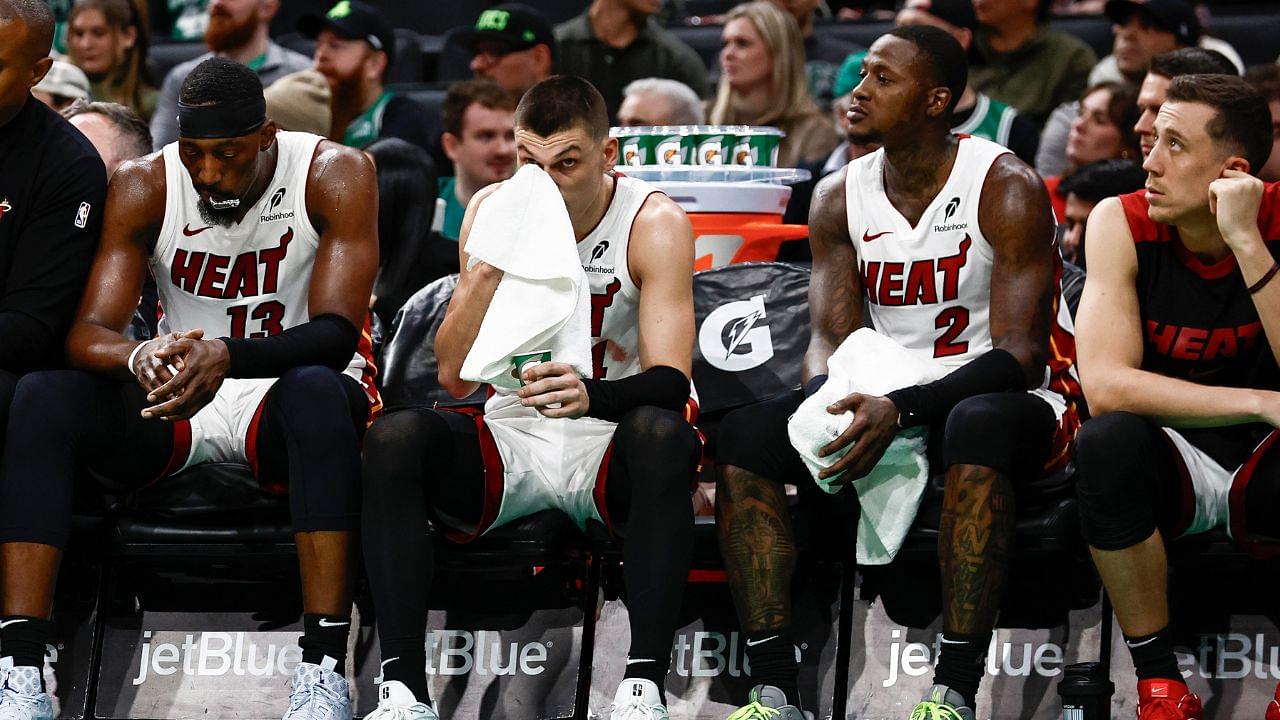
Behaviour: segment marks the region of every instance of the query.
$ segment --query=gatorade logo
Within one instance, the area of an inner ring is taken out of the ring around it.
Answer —
[[[340,19],[349,16],[351,12],[351,8],[349,0],[342,0],[327,13],[327,17],[330,19]]]
[[[510,15],[508,11],[491,9],[483,12],[478,19],[476,24],[475,29],[481,31],[485,30],[500,31],[505,30],[509,21]],[[526,35],[531,35],[531,32],[527,32]],[[526,37],[526,40],[531,39]]]
[[[729,372],[740,372],[752,369],[764,364],[775,355],[769,326],[764,321],[767,317],[764,301],[765,295],[761,294],[744,301],[737,301],[726,304],[711,312],[703,322],[699,335],[699,348],[704,358],[714,367]]]

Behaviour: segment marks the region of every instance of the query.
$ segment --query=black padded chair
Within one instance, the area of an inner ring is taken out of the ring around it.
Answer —
[[[208,48],[201,42],[184,42],[182,43],[165,43],[153,45],[150,49],[149,55],[153,77],[157,84],[162,83],[164,79],[173,68],[182,63],[193,59],[208,52]]]

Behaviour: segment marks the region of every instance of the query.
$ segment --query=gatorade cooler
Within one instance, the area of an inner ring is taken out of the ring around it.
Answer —
[[[776,261],[783,242],[804,241],[808,236],[808,226],[783,224],[782,217],[791,195],[790,184],[808,179],[808,171],[776,168],[742,168],[728,166],[720,168],[657,168],[639,167],[617,168],[622,173],[651,182],[661,189],[687,212],[692,223],[695,237],[695,270],[699,271],[736,263]]]

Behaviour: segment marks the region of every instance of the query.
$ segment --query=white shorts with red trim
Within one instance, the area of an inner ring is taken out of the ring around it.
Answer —
[[[1248,533],[1245,527],[1244,490],[1252,479],[1259,461],[1280,436],[1278,431],[1271,432],[1257,445],[1239,468],[1231,470],[1225,468],[1206,453],[1188,441],[1174,429],[1162,427],[1176,452],[1182,474],[1183,516],[1179,523],[1184,528],[1179,536],[1199,534],[1224,526],[1234,541],[1251,552],[1255,552],[1254,543],[1248,542]],[[1257,551],[1272,552],[1259,547]]]
[[[255,464],[256,459],[252,447],[255,425],[260,416],[268,392],[277,378],[260,379],[226,379],[210,403],[197,412],[190,420],[190,448],[180,470],[199,463],[220,462]]]

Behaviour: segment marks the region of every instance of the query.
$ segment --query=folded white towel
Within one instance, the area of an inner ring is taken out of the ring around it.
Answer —
[[[947,369],[939,363],[921,360],[894,341],[865,327],[854,332],[836,350],[828,361],[828,380],[819,390],[803,402],[787,423],[790,441],[821,488],[830,494],[839,491],[834,483],[841,475],[821,480],[817,475],[847,453],[848,447],[830,456],[818,457],[818,451],[833,440],[853,422],[853,412],[834,415],[826,411],[828,405],[853,393],[881,396],[900,388],[932,381],[946,375]],[[896,555],[915,517],[929,474],[926,456],[927,432],[923,427],[899,432],[880,461],[868,475],[852,483],[859,497],[861,513],[857,536],[856,559],[861,564],[874,565],[887,564]]]
[[[550,350],[552,361],[570,363],[584,379],[591,377],[589,286],[577,252],[574,232],[561,194],[549,176],[535,165],[525,165],[483,202],[475,216],[465,249],[469,256],[468,270],[481,260],[504,272],[475,340],[461,368],[460,378],[511,390],[521,386],[510,361],[514,355]]]

